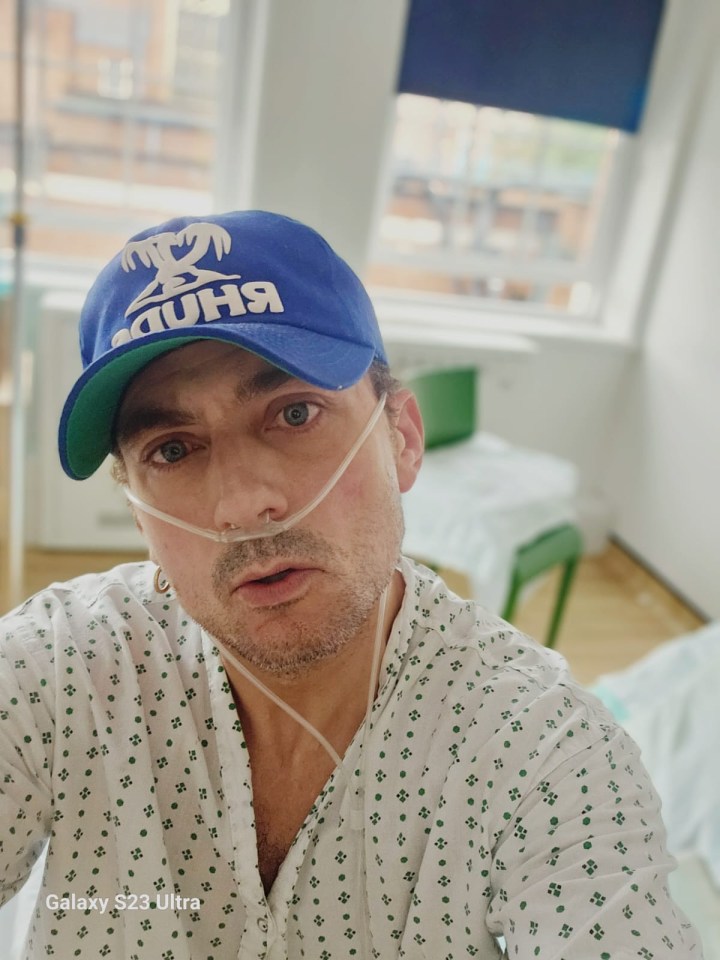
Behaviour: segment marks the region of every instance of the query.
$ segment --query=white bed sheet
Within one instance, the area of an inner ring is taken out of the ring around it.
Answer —
[[[651,775],[662,800],[670,850],[678,856],[695,855],[704,862],[716,887],[720,893],[720,746],[718,739],[720,728],[720,622],[716,622],[664,644],[629,669],[601,677],[592,688],[641,747],[643,760]]]
[[[506,598],[514,556],[517,549],[553,527],[576,520],[577,470],[572,463],[551,455],[512,445],[492,434],[479,432],[466,441],[428,451],[414,487],[403,496],[406,528],[403,550],[407,555],[464,573],[470,580],[474,597],[493,612],[500,612]]]

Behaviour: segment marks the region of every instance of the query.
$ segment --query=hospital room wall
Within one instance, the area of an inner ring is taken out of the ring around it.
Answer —
[[[683,174],[677,187],[671,220],[653,274],[644,323],[643,349],[634,362],[618,400],[607,484],[616,510],[615,529],[619,536],[710,617],[720,617],[720,270],[720,16],[715,13],[709,49],[705,51],[706,69],[700,89]]]
[[[648,357],[639,363],[629,345],[593,342],[573,335],[536,336],[541,348],[537,356],[513,365],[490,363],[483,373],[482,425],[510,439],[569,457],[580,469],[584,506],[601,513],[600,522],[617,529],[626,541],[701,608],[720,613],[699,568],[712,569],[715,556],[707,522],[701,538],[690,531],[713,515],[718,464],[712,465],[711,420],[704,429],[693,382],[703,383],[712,394],[712,368],[701,339],[711,332],[718,298],[711,293],[719,273],[713,264],[717,249],[717,224],[707,215],[718,192],[717,173],[707,169],[713,155],[712,137],[699,131],[672,188],[679,201],[676,238],[668,248],[663,270],[631,254],[629,259],[636,287],[655,287],[648,333]],[[255,118],[247,151],[253,158],[252,172],[241,194],[228,182],[224,200],[284,211],[312,223],[362,272],[379,209],[379,190],[407,6],[405,0],[367,0],[362,5],[339,4],[333,0],[257,0],[258,20]],[[698,12],[709,11],[716,0],[693,0],[695,23],[687,16],[688,35],[683,37],[683,12],[675,42],[666,47],[661,71],[667,82],[666,93],[676,88],[693,52]],[[656,379],[668,367],[686,379],[686,390],[650,391],[646,381],[652,370]],[[705,95],[706,125],[720,127],[712,97]],[[684,110],[664,111],[662,102],[655,113],[672,125]],[[657,222],[640,216],[638,233],[656,233]],[[672,167],[666,139],[654,157]],[[716,394],[702,399],[709,415],[718,407]],[[647,299],[638,298],[629,312],[647,311]],[[687,528],[676,520],[693,501]],[[693,353],[684,338],[691,332],[699,340]],[[687,11],[687,4],[669,0],[675,10]],[[685,456],[676,460],[680,433]],[[616,405],[624,388],[625,407]],[[650,182],[655,163],[642,179]]]
[[[255,31],[254,51],[262,51],[256,63],[254,117],[246,133],[254,141],[246,153],[252,165],[247,196],[232,196],[233,182],[227,186],[231,206],[235,201],[291,215],[318,228],[355,269],[362,270],[378,210],[377,185],[384,155],[407,10],[407,0],[365,0],[357,4],[330,0],[251,0],[250,6],[259,11],[252,24]]]

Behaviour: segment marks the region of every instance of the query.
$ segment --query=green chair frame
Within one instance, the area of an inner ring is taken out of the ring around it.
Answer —
[[[429,449],[461,441],[472,436],[476,429],[478,372],[476,368],[448,368],[420,373],[408,379],[407,383],[418,399],[425,427],[425,448]],[[562,566],[563,570],[556,595],[545,643],[549,648],[555,646],[570,590],[582,552],[582,538],[575,524],[566,523],[549,530],[516,550],[509,589],[502,614],[503,619],[512,621],[523,587],[556,566]]]
[[[582,539],[576,526],[572,524],[565,524],[548,531],[516,551],[510,586],[502,616],[506,621],[512,621],[522,589],[525,585],[556,566],[562,565],[563,570],[556,595],[549,626],[545,639],[545,645],[551,648],[555,646],[570,590],[582,552]]]

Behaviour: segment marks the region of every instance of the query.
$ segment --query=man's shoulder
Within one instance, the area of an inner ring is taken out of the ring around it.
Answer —
[[[412,561],[404,561],[407,591],[403,611],[412,636],[409,645],[429,650],[440,659],[448,658],[487,677],[518,673],[531,675],[550,683],[568,676],[567,663],[560,654],[543,646],[472,599],[462,598],[455,594],[436,573]]]
[[[153,588],[152,580],[155,567],[149,560],[131,563],[123,563],[106,570],[82,574],[62,582],[54,581],[28,598],[2,618],[26,614],[39,606],[44,606],[55,601],[66,602],[76,601],[89,607],[93,605],[105,594],[125,591],[139,598],[149,597]]]
[[[97,624],[121,633],[122,625],[147,619],[170,622],[173,618],[178,602],[168,596],[158,594],[153,586],[154,564],[146,562],[122,564],[102,572],[85,574],[64,582],[52,583],[0,618],[0,641],[7,642],[15,639],[30,642],[33,637],[49,640],[85,634]]]
[[[437,727],[461,733],[465,749],[503,760],[509,771],[520,757],[524,762],[531,753],[539,770],[546,763],[551,766],[614,736],[618,726],[602,704],[574,679],[563,656],[543,646],[473,601],[457,597],[433,572],[414,565],[407,573],[412,617],[406,634],[410,639],[403,650],[399,645],[396,652],[398,692],[411,711],[421,712],[417,704],[434,705],[428,716],[437,717]]]
[[[452,592],[440,577],[422,566],[406,561],[409,565],[404,568],[408,590],[405,606],[406,628],[409,640],[404,653],[406,681],[422,683],[445,691],[450,690],[468,706],[474,705],[487,710],[491,702],[505,716],[531,712],[535,715],[556,713],[557,709],[570,708],[586,716],[590,713],[602,729],[613,723],[606,711],[573,677],[563,656],[539,643],[473,600],[463,599]]]

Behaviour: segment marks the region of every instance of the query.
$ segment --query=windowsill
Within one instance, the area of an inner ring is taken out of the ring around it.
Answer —
[[[421,296],[406,297],[371,292],[383,337],[392,367],[425,364],[429,361],[449,364],[528,360],[546,345],[554,343],[570,346],[596,345],[601,348],[629,353],[636,349],[635,343],[597,323],[574,318],[533,315],[510,309],[494,310],[477,304],[425,302]],[[78,309],[96,275],[98,266],[84,262],[69,261],[61,264],[54,258],[35,254],[28,257],[26,280],[31,285],[47,291],[55,305],[66,298],[68,308]],[[11,280],[11,263],[0,263],[0,279]]]
[[[384,340],[389,345],[446,346],[459,347],[465,345],[470,349],[485,349],[490,352],[519,356],[536,352],[543,340],[582,345],[594,344],[630,353],[636,345],[628,338],[599,324],[577,318],[566,318],[533,315],[509,310],[496,311],[475,305],[423,303],[418,300],[383,295],[375,295],[373,299]]]
[[[458,329],[452,326],[417,322],[385,321],[381,317],[379,321],[390,364],[394,368],[425,364],[430,360],[438,365],[478,364],[491,361],[516,361],[526,359],[538,351],[538,344],[529,338],[521,335],[480,329]]]

